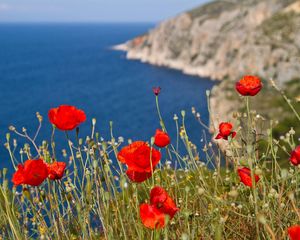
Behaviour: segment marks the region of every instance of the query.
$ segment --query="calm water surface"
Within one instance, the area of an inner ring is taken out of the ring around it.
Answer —
[[[129,61],[125,59],[125,53],[111,50],[110,46],[123,42],[145,32],[154,25],[148,24],[40,24],[36,25],[10,24],[0,24],[0,160],[0,168],[5,167],[11,168],[8,154],[3,146],[8,126],[12,124],[19,129],[26,127],[31,135],[37,126],[35,114],[38,110],[44,117],[44,122],[39,139],[50,139],[51,128],[47,116],[48,110],[61,104],[70,104],[85,110],[88,120],[81,128],[80,133],[82,137],[90,132],[91,120],[94,116],[97,120],[97,130],[105,139],[109,139],[109,121],[113,121],[115,137],[121,136],[135,140],[148,140],[159,126],[152,89],[153,86],[161,86],[160,102],[162,114],[168,129],[174,140],[176,130],[173,118],[175,112],[178,116],[183,109],[187,112],[186,120],[188,132],[192,141],[201,147],[202,129],[190,112],[191,107],[195,106],[207,123],[208,115],[206,108],[206,98],[205,91],[213,86],[213,81],[184,75],[178,71],[156,67],[136,61]],[[64,133],[56,133],[56,142],[63,145],[65,138]]]

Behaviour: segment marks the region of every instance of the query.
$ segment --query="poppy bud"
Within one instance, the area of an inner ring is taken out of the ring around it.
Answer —
[[[31,200],[31,196],[29,191],[28,188],[23,188],[23,191],[22,192],[24,196],[25,197],[29,200]]]
[[[153,87],[153,93],[157,96],[158,96],[161,90],[161,88],[159,87]]]

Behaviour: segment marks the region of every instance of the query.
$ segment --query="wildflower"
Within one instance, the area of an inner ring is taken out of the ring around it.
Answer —
[[[261,80],[257,77],[255,76],[251,76],[247,75],[249,76],[245,76],[236,83],[236,89],[241,95],[246,96],[254,96],[261,90],[262,86]]]
[[[157,129],[154,137],[154,144],[158,147],[163,148],[170,144],[170,139],[169,135],[165,132],[159,129]]]
[[[153,87],[153,93],[157,96],[158,96],[161,90],[161,88],[159,87]]]
[[[248,168],[244,167],[239,169],[238,168],[238,172],[241,182],[242,182],[247,186],[252,187],[251,170]],[[258,182],[260,178],[259,177],[258,175],[254,174],[255,182]]]
[[[14,174],[12,180],[15,186],[16,185],[27,184],[33,186],[37,186],[41,184],[48,176],[48,170],[47,166],[42,159],[38,159],[36,160],[26,160],[24,164],[25,165],[21,164],[18,165],[18,169]]]
[[[217,136],[216,135],[215,139],[221,139],[228,140],[228,136],[229,138],[230,134],[233,139],[236,135],[236,132],[234,131],[232,131],[233,125],[231,123],[227,122],[222,122],[219,126],[219,132]]]
[[[299,240],[300,238],[300,225],[295,225],[288,228],[288,233],[290,240]]]
[[[165,225],[165,217],[169,217],[171,220],[179,209],[176,206],[173,200],[163,188],[156,186],[151,190],[150,195],[150,204],[145,204],[145,203],[140,205],[140,214],[141,220],[145,227],[152,229],[163,228]]]
[[[165,215],[154,206],[147,204],[141,204],[140,207],[140,217],[144,226],[151,229],[158,228],[163,228],[165,224]]]
[[[84,112],[85,111],[80,110],[73,106],[63,105],[62,105],[57,108],[53,108],[49,110],[48,115],[50,122],[55,125],[58,129],[63,130],[72,130],[74,129],[80,124],[86,120],[86,116]]]
[[[126,172],[127,175],[130,180],[134,182],[138,182],[138,183],[142,182],[146,180],[152,176],[152,172],[141,172],[135,171],[128,169]]]
[[[56,162],[56,161],[50,164],[47,164],[49,175],[49,179],[53,180],[57,180],[62,178],[63,177],[66,166],[66,163],[64,162]]]
[[[125,147],[119,152],[117,157],[119,161],[127,165],[128,169],[126,173],[129,179],[134,182],[142,182],[147,179],[151,177],[152,173],[157,165],[161,158],[161,153],[157,150],[153,148],[151,149],[147,143],[142,141],[136,141]]]
[[[293,165],[298,166],[300,163],[300,145],[296,147],[294,151],[293,150],[290,157],[290,161]]]

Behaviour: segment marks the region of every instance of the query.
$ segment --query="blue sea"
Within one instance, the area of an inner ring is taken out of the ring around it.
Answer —
[[[154,24],[0,24],[0,168],[7,167],[13,172],[8,153],[4,147],[9,125],[13,125],[20,131],[24,126],[29,134],[33,135],[38,125],[36,115],[38,111],[44,117],[43,124],[38,140],[50,140],[51,127],[47,115],[49,109],[64,104],[74,105],[87,113],[87,120],[80,128],[80,138],[90,133],[91,119],[95,117],[97,121],[97,130],[104,139],[110,139],[109,122],[113,120],[113,129],[115,137],[122,136],[126,139],[141,140],[149,140],[159,126],[159,122],[155,105],[155,98],[152,91],[152,86],[160,86],[162,90],[159,98],[161,111],[167,128],[174,140],[176,128],[173,118],[174,113],[180,116],[181,110],[186,110],[186,122],[187,130],[191,140],[201,149],[202,144],[203,129],[191,114],[192,105],[200,112],[203,120],[208,123],[207,103],[205,91],[212,88],[214,83],[208,79],[203,79],[185,75],[179,71],[153,66],[136,61],[127,60],[124,52],[110,50],[112,46],[124,42],[153,28]],[[65,134],[57,131],[55,141],[63,146],[65,142]],[[23,144],[22,139],[12,133],[11,139],[16,138],[18,142],[18,148]],[[18,149],[16,154],[18,158]]]

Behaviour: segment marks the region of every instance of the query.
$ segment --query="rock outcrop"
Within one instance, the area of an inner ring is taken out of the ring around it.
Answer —
[[[128,59],[137,59],[151,64],[173,68],[181,70],[185,73],[206,77],[217,80],[234,81],[246,74],[254,74],[266,79],[273,78],[280,84],[300,76],[300,0],[230,0],[226,1],[214,1],[168,20],[163,22],[153,30],[120,46],[119,49],[126,50]],[[218,102],[222,101],[220,91],[224,84],[219,84],[213,90],[212,108],[223,116],[227,113]]]
[[[139,59],[144,62],[179,69],[187,73],[218,80],[229,79],[236,79],[245,73],[258,75],[264,78],[273,78],[281,83],[296,77],[300,75],[300,0],[234,0],[232,1],[215,1],[180,15],[164,22],[148,33],[132,40],[123,45],[123,49],[127,51],[127,58],[132,59]]]

